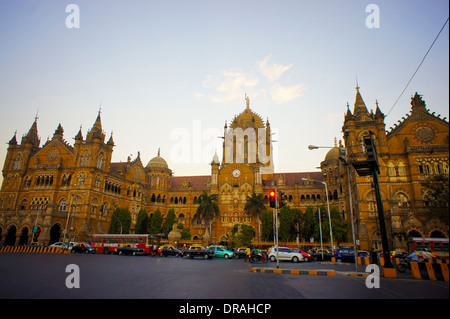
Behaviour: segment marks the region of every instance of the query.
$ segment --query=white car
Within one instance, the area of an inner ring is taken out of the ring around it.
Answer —
[[[278,254],[279,261],[280,260],[291,261],[295,262],[304,261],[304,258],[302,254],[298,252],[296,252],[291,249],[287,247],[279,247]],[[268,257],[270,261],[276,261],[277,259],[277,252],[276,247],[272,247],[269,252]]]
[[[56,247],[65,248],[68,246],[62,242],[57,242],[49,246],[52,247]]]

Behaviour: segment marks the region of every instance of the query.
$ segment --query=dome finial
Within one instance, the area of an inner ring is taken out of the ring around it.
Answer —
[[[160,156],[160,148],[158,148],[158,152],[157,155]]]
[[[245,92],[246,107],[248,109],[249,109],[249,105],[250,103],[249,98]]]

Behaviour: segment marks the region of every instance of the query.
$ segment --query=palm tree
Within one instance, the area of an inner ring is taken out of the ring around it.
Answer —
[[[258,241],[260,241],[260,217],[262,213],[265,209],[265,206],[262,194],[256,194],[254,191],[251,196],[247,196],[245,207],[245,211],[252,217],[256,216],[257,217],[258,227]]]
[[[203,219],[207,223],[209,223],[209,232],[212,239],[211,228],[212,220],[218,216],[220,212],[217,202],[217,194],[208,195],[206,191],[203,192],[196,201],[199,205],[197,209],[196,214],[199,219]]]

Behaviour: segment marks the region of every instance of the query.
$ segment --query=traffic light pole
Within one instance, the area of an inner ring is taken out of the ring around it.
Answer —
[[[384,268],[393,268],[390,258],[389,244],[388,241],[386,227],[385,223],[384,212],[379,185],[378,174],[376,168],[373,172],[373,178],[375,190],[377,206],[378,208],[378,217],[380,229],[382,240],[383,253],[384,261]]]
[[[274,211],[275,217],[276,235],[276,245],[275,243],[276,249],[276,253],[277,269],[279,269],[279,254],[278,235],[278,222],[277,203],[277,198],[278,196],[277,189],[275,186],[275,204]]]
[[[373,178],[373,183],[375,191],[377,207],[378,211],[378,218],[380,230],[382,241],[382,246],[384,261],[384,268],[393,268],[390,258],[389,241],[388,243],[387,232],[385,222],[384,212],[382,200],[380,190],[378,177],[379,169],[376,147],[373,141],[372,137],[373,133],[369,132],[372,134],[369,136],[364,136],[364,144],[366,152],[367,160],[361,161],[357,161],[352,163],[359,176],[366,176],[371,175]]]

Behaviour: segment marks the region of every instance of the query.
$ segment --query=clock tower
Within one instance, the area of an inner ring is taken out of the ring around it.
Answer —
[[[217,193],[221,214],[219,231],[223,237],[237,222],[251,224],[251,219],[244,210],[247,196],[251,196],[253,192],[261,194],[263,190],[263,180],[273,178],[273,164],[270,125],[268,119],[265,124],[261,116],[251,110],[249,98],[245,96],[246,106],[243,112],[234,117],[229,127],[225,121],[223,141],[223,152],[221,164],[216,153],[211,165],[211,181],[212,193]]]

